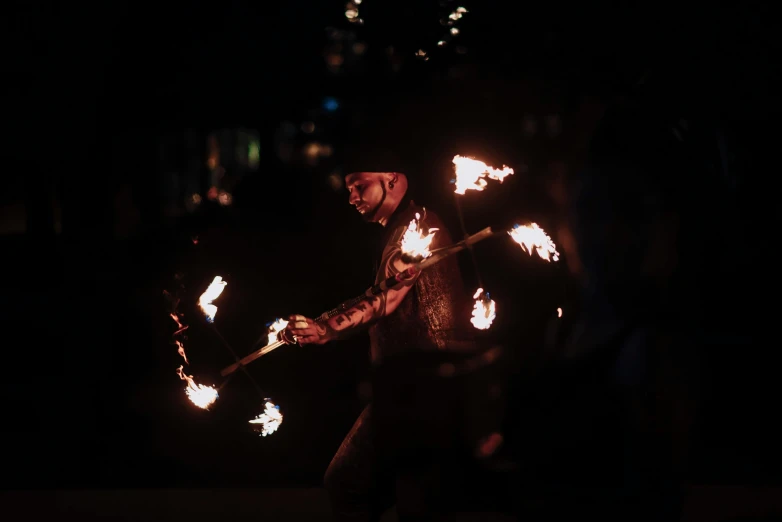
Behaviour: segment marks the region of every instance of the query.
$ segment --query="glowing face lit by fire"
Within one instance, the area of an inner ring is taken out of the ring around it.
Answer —
[[[347,175],[344,182],[349,192],[349,204],[354,205],[365,221],[372,222],[378,222],[387,218],[394,210],[389,209],[387,187],[388,180],[393,174],[389,173],[360,172]]]

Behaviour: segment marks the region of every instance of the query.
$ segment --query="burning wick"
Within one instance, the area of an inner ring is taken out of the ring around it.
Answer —
[[[211,303],[220,296],[227,283],[222,280],[221,276],[216,276],[205,292],[199,297],[199,305],[206,316],[208,322],[213,322],[217,311],[217,307]]]
[[[535,223],[528,225],[514,225],[513,229],[508,232],[512,239],[521,246],[523,250],[531,255],[534,250],[543,259],[547,261],[559,261],[559,255],[555,244],[542,228]]]
[[[213,387],[197,384],[195,382],[192,376],[185,375],[182,365],[177,370],[179,377],[187,382],[186,392],[189,399],[197,406],[203,409],[208,409],[215,402],[218,397],[217,390]]]
[[[496,309],[495,302],[490,297],[488,292],[484,292],[483,288],[478,288],[473,297],[476,301],[472,313],[471,321],[475,328],[482,330],[486,330],[492,325],[493,321],[496,317]]]
[[[265,407],[264,412],[259,415],[248,423],[252,424],[254,429],[259,430],[264,437],[273,433],[278,429],[282,422],[283,417],[278,406],[267,399],[265,403]]]
[[[404,234],[401,242],[401,246],[403,257],[415,261],[420,261],[430,256],[431,253],[429,249],[434,238],[435,232],[439,229],[435,228],[428,229],[428,233],[424,233],[421,228],[420,223],[421,216],[417,212],[414,219],[409,224],[407,229]]]
[[[464,195],[467,190],[483,191],[488,184],[485,178],[496,180],[502,183],[505,178],[514,173],[514,169],[505,166],[501,169],[495,169],[478,160],[471,158],[458,155],[453,158],[456,173],[455,186],[455,194]]]
[[[288,321],[283,320],[282,318],[277,318],[273,323],[268,326],[268,336],[267,345],[274,343],[279,341],[279,333],[287,327]]]

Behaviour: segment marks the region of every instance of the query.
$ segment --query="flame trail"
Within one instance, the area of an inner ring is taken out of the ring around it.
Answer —
[[[512,239],[522,247],[522,249],[532,255],[533,251],[539,254],[540,258],[550,262],[553,258],[555,262],[559,260],[559,253],[557,252],[555,244],[542,228],[535,223],[528,225],[514,225],[513,229],[508,232]]]
[[[501,169],[495,169],[478,160],[471,158],[458,155],[453,158],[456,173],[455,186],[455,194],[464,195],[467,190],[483,191],[488,184],[485,178],[496,180],[502,183],[505,178],[515,172],[512,168],[505,166]]]
[[[187,382],[186,392],[189,399],[197,406],[203,409],[208,409],[218,399],[218,391],[213,387],[207,386],[195,383],[192,376],[185,375],[182,365],[177,369],[177,373],[181,379]]]
[[[471,323],[478,329],[483,330],[490,328],[496,316],[496,303],[490,298],[489,293],[484,291],[483,288],[478,288],[473,297],[475,301],[474,307],[472,313]]]
[[[185,363],[189,365],[189,361],[188,360],[184,349],[184,345],[178,340],[175,339],[174,341],[178,348],[178,352],[180,356],[182,356],[185,362]]]
[[[269,400],[266,399],[264,412],[248,422],[253,425],[254,428],[258,429],[264,437],[273,433],[277,430],[283,421],[283,417],[278,406]]]

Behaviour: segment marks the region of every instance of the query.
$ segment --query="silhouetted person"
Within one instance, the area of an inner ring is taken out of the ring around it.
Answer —
[[[566,259],[582,281],[582,294],[575,302],[564,305],[562,317],[551,318],[556,324],[551,332],[550,363],[531,387],[528,400],[517,414],[526,421],[527,431],[518,453],[524,487],[529,489],[527,509],[541,519],[558,520],[569,516],[593,514],[604,520],[678,520],[682,475],[686,462],[694,400],[690,358],[693,348],[686,330],[686,307],[677,301],[676,272],[684,252],[678,233],[686,174],[692,165],[667,122],[638,107],[623,105],[609,111],[596,132],[587,166],[569,184],[569,235],[563,245]]]

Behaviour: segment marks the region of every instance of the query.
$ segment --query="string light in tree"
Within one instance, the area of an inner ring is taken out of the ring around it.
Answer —
[[[447,10],[440,19],[440,25],[444,27],[444,32],[436,43],[436,47],[441,49],[449,46],[462,32],[460,25],[465,15],[469,13],[468,9],[462,5],[456,5],[463,3],[449,0],[444,3]],[[416,58],[427,62],[430,58],[430,53],[424,49],[419,49],[415,54]],[[457,53],[464,54],[467,50],[463,47],[459,45],[456,49]]]

